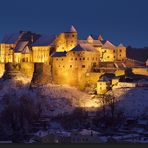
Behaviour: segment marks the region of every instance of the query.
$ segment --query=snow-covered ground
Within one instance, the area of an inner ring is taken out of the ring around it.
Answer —
[[[114,91],[115,96],[116,96],[118,101],[117,102],[117,107],[121,109],[127,117],[141,117],[143,115],[148,115],[148,111],[147,113],[148,107],[148,88],[144,87],[142,88],[141,86],[141,88],[123,89],[118,89]]]
[[[6,94],[13,97],[15,93],[15,97],[16,101],[22,96],[26,96],[36,102],[40,101],[42,105],[42,109],[44,109],[43,113],[52,116],[64,113],[70,113],[77,107],[81,107],[89,109],[93,107],[93,109],[101,106],[100,103],[99,99],[97,97],[93,97],[90,95],[84,92],[80,91],[75,88],[67,86],[63,86],[50,84],[38,87],[38,88],[34,90],[30,90],[29,88],[29,84],[30,80],[24,77],[20,77],[13,80],[0,81],[0,103],[1,105],[0,110],[4,109],[3,108],[1,100]],[[135,117],[143,115],[147,115],[148,103],[148,88],[140,87],[142,88],[130,88],[118,89],[114,90],[114,94],[117,100],[117,102],[116,107],[122,109],[122,110],[126,116],[131,117]],[[19,82],[18,84],[18,80],[19,78]]]

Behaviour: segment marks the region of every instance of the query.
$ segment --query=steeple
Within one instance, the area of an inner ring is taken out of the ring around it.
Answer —
[[[73,25],[72,25],[70,29],[70,32],[77,32],[77,31]]]

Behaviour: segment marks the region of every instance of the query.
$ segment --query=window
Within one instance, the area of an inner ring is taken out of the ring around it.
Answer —
[[[63,68],[65,67],[64,65]]]
[[[94,60],[94,58],[91,59]]]
[[[77,58],[74,59],[77,60]]]
[[[111,57],[107,56],[108,59]]]
[[[120,51],[121,52],[122,52],[121,48]]]
[[[72,68],[72,65],[70,65],[70,68]]]
[[[72,35],[72,37],[75,37],[75,35]]]
[[[60,68],[60,65],[59,66]]]
[[[70,59],[73,60],[73,58]]]
[[[82,68],[85,68],[85,65],[82,65]]]
[[[82,59],[85,60],[85,58]]]
[[[63,62],[63,57],[62,60]]]
[[[81,58],[80,59],[81,61]]]

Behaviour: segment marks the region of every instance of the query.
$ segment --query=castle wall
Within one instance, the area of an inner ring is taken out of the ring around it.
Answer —
[[[100,61],[103,62],[111,62],[115,61],[115,57],[116,59],[115,55],[116,57],[115,50],[111,49],[99,48],[101,47],[97,48],[96,48],[100,53]]]
[[[41,63],[35,63],[34,66],[34,71],[31,83],[32,88],[33,87],[36,86],[34,87],[47,84],[51,82],[52,82],[51,70],[51,66],[49,64]]]
[[[98,83],[97,81],[97,94],[105,94],[110,88],[110,82],[103,81],[99,81]]]
[[[97,82],[100,78],[102,74],[103,76],[103,73],[89,72],[91,73],[86,73],[85,78],[86,76],[86,85],[88,86],[92,86],[92,84],[95,88],[97,86]]]
[[[77,45],[77,33],[75,32],[64,32],[66,33],[62,33],[58,35],[55,41],[55,47],[57,52],[69,51]]]
[[[125,75],[125,70],[116,70],[115,72],[115,76],[120,76]]]
[[[126,59],[126,47],[118,47],[116,50],[116,60],[121,61]]]
[[[28,77],[32,78],[33,77],[34,67],[34,63],[28,62],[23,62],[21,63],[21,67],[20,71]]]
[[[4,63],[0,63],[0,79],[3,75],[5,70],[5,64]]]
[[[135,74],[143,75],[148,76],[148,68],[132,68],[132,72]]]
[[[53,64],[52,69],[53,81],[58,84],[66,84],[71,86],[75,86],[81,89],[85,89],[84,88],[86,84],[86,76],[85,78],[86,73],[91,71],[93,66],[99,64],[99,54],[100,53],[96,52],[76,52],[71,51],[67,53],[67,56],[63,57],[53,57]]]
[[[33,62],[36,63],[49,63],[50,58],[49,53],[50,55],[50,48],[52,47],[48,46],[34,46],[32,47],[33,53]]]

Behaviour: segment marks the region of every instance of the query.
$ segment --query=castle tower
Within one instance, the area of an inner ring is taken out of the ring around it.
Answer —
[[[121,61],[125,60],[126,58],[126,48],[123,44],[119,44],[121,45],[118,45],[116,49],[116,55],[117,53],[116,57],[116,60]]]
[[[68,31],[70,32],[65,32],[66,46],[67,46],[66,49],[67,47],[66,51],[69,51],[74,48],[77,44],[77,31],[74,26],[71,26],[70,30]]]

